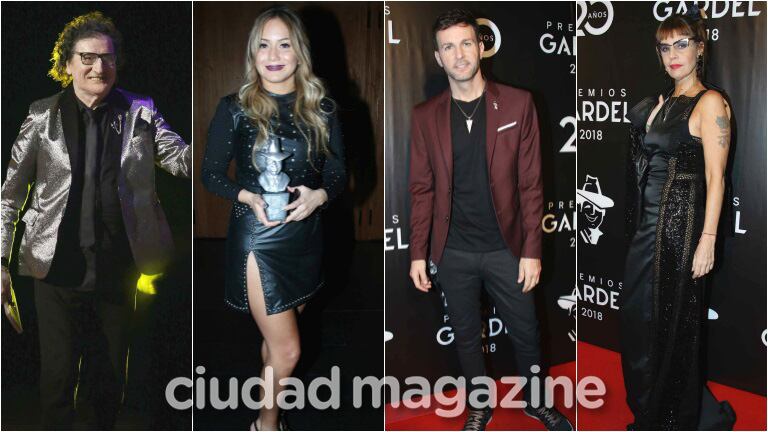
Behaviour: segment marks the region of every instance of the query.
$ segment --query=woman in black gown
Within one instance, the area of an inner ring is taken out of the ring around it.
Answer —
[[[280,379],[290,376],[299,358],[300,344],[297,322],[297,313],[321,285],[322,231],[320,209],[342,192],[346,182],[341,133],[332,101],[325,97],[325,90],[319,79],[313,74],[306,35],[300,20],[294,12],[283,7],[272,7],[258,16],[251,31],[246,56],[246,83],[238,93],[224,97],[220,102],[211,124],[201,173],[204,186],[211,192],[234,201],[228,230],[226,258],[225,302],[234,309],[251,314],[264,338],[261,349],[263,363],[262,378],[272,373],[274,401],[284,386],[277,385]],[[287,190],[292,194],[292,201],[284,208],[290,212],[284,221],[268,220],[263,185],[266,181],[259,182],[260,171],[274,173],[279,166],[290,179]],[[251,430],[284,430],[286,426],[276,404],[261,409],[259,417],[251,426]],[[236,164],[236,182],[226,175],[232,157]]]
[[[622,364],[628,404],[635,418],[629,430],[730,430],[736,418],[728,402],[718,403],[707,387],[704,373],[703,328],[707,318],[704,302],[705,275],[713,268],[718,224],[725,188],[724,178],[730,142],[730,109],[723,94],[701,83],[705,61],[707,33],[697,7],[684,15],[674,15],[662,22],[656,31],[657,53],[665,71],[674,82],[674,88],[665,95],[646,99],[632,109],[628,116],[631,122],[630,181],[629,190],[635,192],[634,206],[628,202],[635,232],[628,251],[621,303],[621,338]]]

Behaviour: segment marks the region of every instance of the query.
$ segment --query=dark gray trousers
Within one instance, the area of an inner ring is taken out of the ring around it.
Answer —
[[[532,376],[531,366],[540,365],[539,326],[535,311],[533,292],[522,293],[523,284],[517,283],[519,260],[506,249],[483,253],[468,252],[451,249],[445,249],[438,271],[439,284],[446,298],[449,320],[454,332],[454,340],[463,374],[467,382],[469,392],[478,387],[470,384],[473,377],[486,376],[484,356],[482,351],[481,290],[485,289],[492,299],[498,313],[508,331],[508,335],[513,344],[518,375],[526,377],[529,383]],[[526,385],[526,400],[530,402],[530,393]]]

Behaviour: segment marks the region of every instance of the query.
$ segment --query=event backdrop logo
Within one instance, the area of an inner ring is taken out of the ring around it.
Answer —
[[[566,116],[561,119],[559,124],[563,129],[569,126],[573,127],[573,131],[569,137],[559,151],[561,153],[576,153],[577,125],[577,119],[573,116]]]
[[[572,232],[574,229],[574,224],[576,216],[574,200],[567,201],[561,200],[559,201],[550,201],[545,204],[545,213],[542,218],[541,226],[544,233],[549,234],[564,232]],[[568,218],[570,213],[571,219]]]
[[[387,35],[386,39],[388,44],[400,44],[401,40],[395,36],[394,31],[394,23],[392,19],[387,19]],[[386,5],[384,7],[384,15],[388,17],[391,13],[390,6]]]
[[[735,209],[734,214],[734,233],[736,234],[743,235],[747,233],[746,225],[742,225],[741,216],[741,210],[737,208],[741,205],[741,198],[738,196],[734,196],[732,200],[732,205]]]
[[[614,202],[610,197],[603,195],[598,178],[587,174],[584,185],[579,189],[577,189],[577,208],[586,224],[580,225],[579,234],[582,240],[587,244],[596,245],[603,233],[600,229],[606,213],[606,209],[614,207]]]
[[[606,33],[610,28],[612,24],[614,16],[613,6],[610,1],[577,1],[577,20],[576,24],[577,32],[577,36],[585,36],[585,32],[591,35],[596,36]]]
[[[550,54],[574,56],[576,48],[576,39],[572,22],[564,22],[547,20],[545,24],[545,31],[539,39],[539,48],[546,54]],[[575,75],[575,63],[572,64],[570,73]]]
[[[576,327],[577,305],[578,288],[575,287],[570,295],[564,295],[559,297],[557,301],[558,306],[563,310],[567,311],[569,317],[573,317],[573,328],[568,331],[568,336],[571,341],[574,342],[576,341]]]
[[[477,18],[476,21],[479,26],[479,37],[484,46],[484,50],[482,58],[489,58],[496,54],[500,50],[501,44],[501,34],[499,29],[494,22],[486,18]]]
[[[603,321],[605,314],[603,313],[611,310],[616,311],[620,310],[618,301],[620,293],[623,288],[623,281],[600,275],[590,274],[581,271],[578,275],[578,281],[581,285],[580,289],[577,293],[577,299],[581,317],[592,319],[599,321]]]
[[[403,231],[403,226],[399,226],[400,221],[400,217],[397,213],[390,217],[391,224],[397,226],[393,228],[385,228],[384,233],[384,248],[385,252],[400,250],[406,250],[410,247],[407,241],[406,235]]]
[[[759,16],[761,11],[754,8],[756,2],[750,1],[705,1],[701,7],[706,12],[709,19],[715,19],[725,17],[730,15],[732,18]],[[688,10],[689,2],[681,1],[674,2],[666,1],[656,1],[653,7],[653,13],[656,20],[662,21],[674,14],[685,14]],[[702,2],[696,2],[697,4]]]

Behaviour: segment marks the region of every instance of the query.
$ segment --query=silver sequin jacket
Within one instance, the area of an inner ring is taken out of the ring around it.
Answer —
[[[19,257],[19,273],[43,280],[48,274],[56,248],[58,230],[66,207],[71,184],[71,165],[65,140],[60,106],[61,93],[32,103],[27,116],[13,145],[11,159],[1,193],[2,243],[2,257],[10,258],[16,225],[22,210],[26,205],[27,210],[23,217],[26,227],[21,241]],[[155,106],[151,98],[115,89],[125,100],[125,111],[112,126],[122,135],[118,191],[125,228],[136,264],[143,274],[159,273],[172,256],[173,244],[170,229],[156,193],[155,180],[155,165],[176,176],[189,178],[191,170],[191,149],[178,134],[171,130]]]

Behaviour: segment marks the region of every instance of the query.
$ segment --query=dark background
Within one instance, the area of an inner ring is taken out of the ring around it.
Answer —
[[[733,17],[734,2],[715,2],[718,14],[707,8],[707,26],[710,30],[709,55],[706,80],[722,88],[731,99],[735,135],[732,142],[730,159],[733,196],[739,198],[739,205],[733,204],[730,214],[720,220],[721,229],[732,234],[717,239],[719,244],[714,273],[710,280],[710,306],[718,315],[717,319],[708,321],[708,365],[709,379],[765,396],[766,370],[765,332],[766,326],[766,65],[766,10],[764,1],[751,3],[758,16],[747,16],[749,3],[741,3],[737,10],[744,17]],[[600,101],[617,102],[630,109],[647,95],[655,98],[673,85],[659,64],[654,49],[654,35],[659,22],[654,16],[654,2],[611,2],[612,21],[606,32],[586,30],[579,40],[579,105]],[[625,157],[629,140],[629,131],[622,107],[618,122],[579,120],[579,131],[601,131],[603,139],[579,139],[577,187],[581,188],[587,174],[598,177],[604,194],[614,199],[615,207],[607,209],[601,230],[605,233],[596,246],[578,240],[578,288],[583,292],[584,284],[620,295],[623,278],[624,261],[628,240],[624,237],[625,181]],[[580,340],[618,351],[618,309],[580,300],[578,330]],[[579,16],[587,16],[578,29],[584,30],[587,24],[596,29],[605,26],[607,9],[605,3],[597,3],[578,11]],[[666,7],[677,10],[681,2],[660,3],[656,10],[660,17],[667,17]],[[733,234],[737,217],[744,234]],[[589,89],[596,89],[595,97],[587,95]],[[612,97],[607,94],[611,88],[618,93]]]
[[[13,143],[31,102],[61,92],[61,85],[46,76],[51,64],[49,60],[55,41],[67,22],[79,15],[98,10],[111,18],[123,35],[125,64],[118,72],[117,86],[133,92],[151,96],[169,125],[191,144],[191,3],[177,2],[103,2],[24,2],[2,4],[2,175],[4,181]],[[158,168],[156,177],[159,196],[173,233],[176,246],[176,258],[154,296],[139,294],[131,333],[132,341],[129,360],[129,372],[123,412],[117,428],[191,429],[191,411],[176,411],[168,407],[164,397],[165,385],[175,376],[191,376],[191,187],[189,179],[176,179]],[[37,429],[39,414],[38,400],[39,356],[36,319],[31,278],[16,276],[16,258],[24,224],[17,225],[11,270],[25,331],[17,336],[6,321],[2,319],[2,429]]]
[[[347,192],[335,207],[334,220],[344,218],[344,229],[357,240],[378,240],[382,239],[383,197],[383,80],[382,34],[374,30],[382,28],[382,2],[290,2],[290,6],[302,17],[308,34],[314,71],[325,83],[329,95],[337,104],[345,144],[349,182]],[[208,127],[220,98],[237,92],[244,82],[244,62],[248,36],[256,16],[274,2],[202,2],[195,6],[194,131],[200,145],[195,148],[195,165],[200,166],[205,147]],[[206,191],[200,182],[194,182],[195,212],[194,235],[198,238],[225,238],[231,203]]]
[[[330,96],[337,104],[345,146],[348,189],[322,213],[324,225],[324,285],[306,307],[299,320],[302,352],[294,375],[307,385],[316,376],[329,376],[331,367],[339,365],[341,381],[341,407],[337,410],[316,410],[308,405],[303,409],[289,410],[286,415],[289,426],[295,430],[382,430],[383,408],[371,407],[369,394],[359,410],[352,407],[352,377],[383,376],[383,253],[382,249],[383,217],[383,39],[383,2],[292,2],[288,5],[299,14],[307,29],[314,71],[326,84]],[[235,377],[241,384],[249,377],[258,376],[261,366],[259,350],[262,338],[252,316],[227,307],[223,300],[225,237],[232,203],[206,191],[200,182],[195,181],[194,235],[195,253],[195,366],[204,366],[206,378],[217,377],[222,384]],[[195,152],[196,168],[202,159],[209,125],[219,98],[238,91],[243,82],[245,52],[253,20],[273,2],[201,2],[194,5],[195,95],[194,124],[195,136],[200,137]],[[210,398],[205,409],[194,410],[195,430],[244,430],[258,415],[241,404],[237,409],[221,411],[210,408]],[[224,399],[228,390],[221,390]]]
[[[433,382],[440,376],[461,376],[453,343],[442,345],[437,340],[439,334],[447,335],[450,329],[438,289],[426,294],[415,289],[409,277],[410,259],[408,248],[410,215],[408,185],[411,111],[415,105],[436,95],[449,87],[445,72],[436,64],[431,29],[436,16],[452,7],[467,7],[479,18],[489,19],[498,27],[502,38],[499,52],[481,61],[481,68],[486,77],[497,82],[525,89],[533,93],[540,125],[544,188],[544,211],[546,224],[569,219],[564,229],[544,234],[541,284],[534,290],[541,329],[544,364],[554,365],[575,360],[575,318],[570,307],[557,304],[560,297],[571,295],[574,286],[575,248],[573,231],[575,154],[562,149],[576,149],[566,145],[575,133],[574,108],[575,73],[574,40],[574,4],[565,2],[540,3],[536,2],[450,4],[435,2],[388,2],[386,35],[393,29],[386,42],[386,220],[386,306],[385,328],[393,338],[386,342],[386,373],[401,380],[408,376],[423,376]],[[513,348],[503,332],[484,339],[483,344],[492,353],[489,357],[489,374],[495,377],[515,374]],[[559,54],[544,52],[540,44],[542,38],[560,45],[564,40],[568,48]],[[487,26],[481,26],[480,33],[488,52],[496,38]],[[494,319],[491,329],[499,328],[500,321],[494,312],[485,310],[484,323]]]

